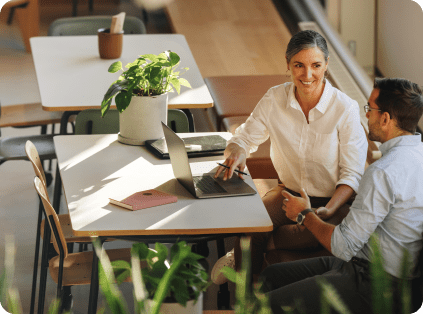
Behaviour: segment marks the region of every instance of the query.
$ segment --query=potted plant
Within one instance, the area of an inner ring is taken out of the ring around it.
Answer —
[[[203,311],[202,294],[210,284],[207,273],[199,261],[203,257],[191,251],[191,247],[182,241],[174,244],[170,250],[170,257],[168,261],[168,248],[160,243],[155,243],[155,250],[151,249],[144,243],[134,243],[131,252],[132,257],[131,264],[124,261],[114,261],[107,267],[108,261],[100,258],[101,266],[99,275],[101,287],[109,306],[122,300],[119,294],[109,293],[117,289],[112,288],[113,279],[106,277],[111,277],[110,272],[114,274],[118,285],[131,276],[133,282],[137,308],[135,312],[153,314],[157,313],[192,314],[201,314]],[[109,274],[106,273],[109,268]],[[118,306],[123,308],[126,306]]]
[[[133,62],[126,65],[126,71],[123,70],[121,61],[114,62],[109,68],[108,72],[115,73],[121,70],[123,71],[118,79],[109,88],[104,96],[101,106],[101,113],[103,117],[110,108],[113,98],[120,115],[119,121],[120,125],[119,141],[131,145],[144,145],[146,140],[157,139],[163,137],[163,133],[160,121],[162,121],[167,124],[168,93],[175,90],[179,94],[182,85],[191,88],[189,82],[185,79],[180,77],[181,73],[176,70],[180,62],[180,57],[174,52],[166,51],[158,55],[150,54],[142,55]],[[183,68],[186,72],[189,68]]]

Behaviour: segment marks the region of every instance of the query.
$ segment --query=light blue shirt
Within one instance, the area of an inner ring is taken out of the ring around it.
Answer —
[[[418,255],[422,247],[423,217],[423,146],[420,133],[415,135],[400,136],[383,143],[380,147],[383,156],[368,167],[361,180],[357,195],[346,218],[335,229],[332,235],[331,242],[332,254],[348,262],[354,256],[368,260],[371,260],[371,250],[368,242],[372,233],[377,233],[384,261],[385,271],[396,277],[400,277],[400,267],[405,248],[409,251],[411,257],[410,267],[414,268],[418,260]]]

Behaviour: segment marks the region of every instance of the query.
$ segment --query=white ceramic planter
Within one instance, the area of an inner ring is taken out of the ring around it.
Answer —
[[[120,130],[118,137],[119,142],[131,145],[144,145],[146,140],[150,140],[162,138],[164,136],[161,124],[162,120],[167,125],[168,99],[168,93],[157,96],[133,96],[129,105],[123,112],[119,114]]]
[[[202,314],[203,312],[203,293],[202,293],[197,301],[194,305],[194,301],[189,301],[188,300],[186,308],[181,305],[177,303],[162,303],[160,310],[160,314]]]

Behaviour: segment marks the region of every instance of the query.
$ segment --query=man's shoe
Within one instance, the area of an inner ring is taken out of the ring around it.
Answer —
[[[214,283],[218,285],[226,283],[228,280],[225,276],[221,271],[225,266],[230,268],[235,269],[235,261],[234,250],[232,250],[229,252],[224,256],[219,259],[215,264],[212,270],[211,274],[211,278]]]

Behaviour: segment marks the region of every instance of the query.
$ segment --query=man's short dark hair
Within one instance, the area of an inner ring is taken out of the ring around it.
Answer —
[[[402,78],[375,78],[374,83],[374,88],[379,89],[380,92],[378,97],[375,101],[379,108],[381,110],[390,114],[391,118],[396,120],[398,128],[402,129],[404,131],[414,134],[416,131],[417,125],[423,113],[423,102],[422,89],[416,84]]]

